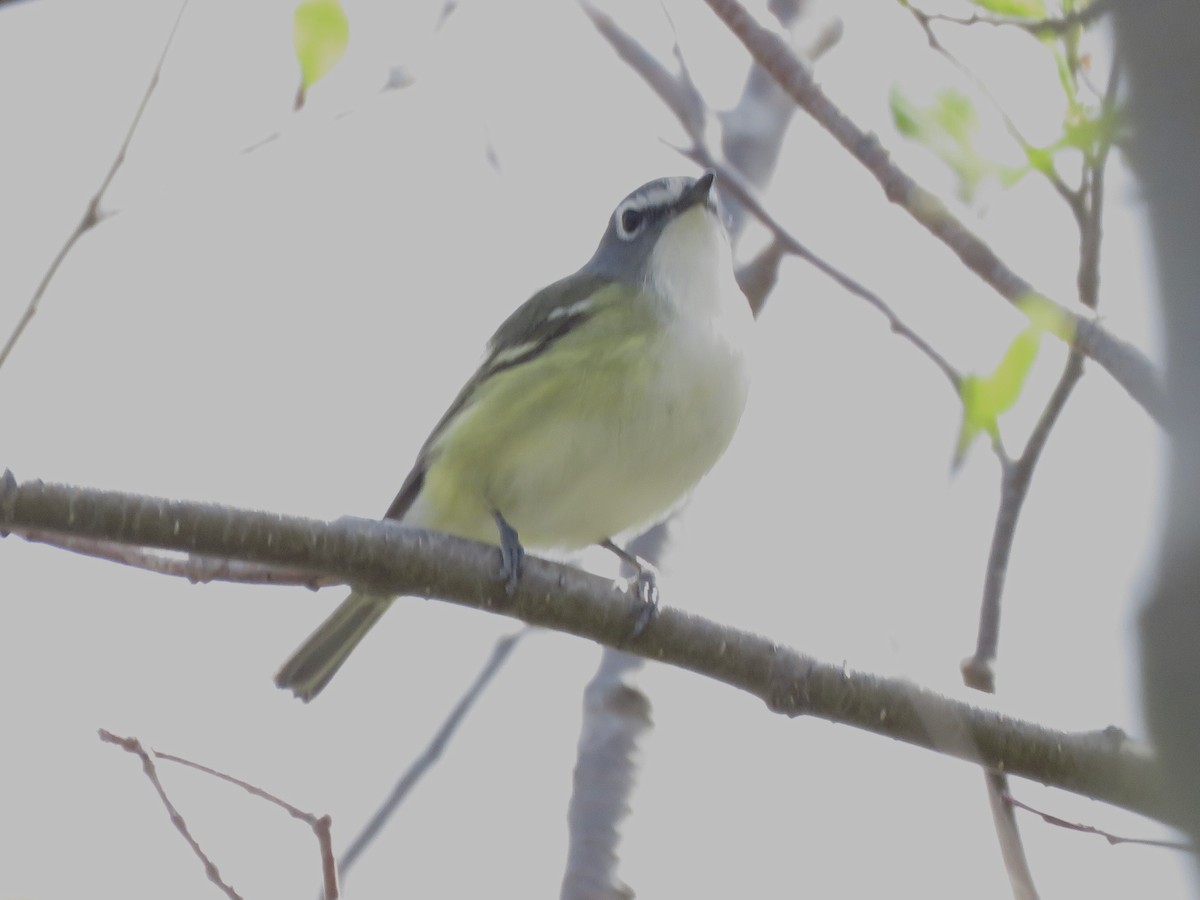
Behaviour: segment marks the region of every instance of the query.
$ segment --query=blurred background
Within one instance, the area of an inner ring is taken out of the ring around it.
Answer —
[[[616,202],[644,180],[697,170],[673,148],[688,142],[675,119],[571,2],[459,3],[440,25],[443,2],[345,2],[352,32],[346,57],[297,113],[291,3],[196,0],[187,8],[157,88],[103,208],[113,214],[73,248],[0,376],[0,466],[27,477],[328,518],[382,514],[432,425],[474,367],[489,334],[518,302],[588,259]],[[1119,726],[1141,735],[1133,624],[1156,527],[1162,454],[1156,427],[1103,370],[1089,366],[1038,467],[1009,568],[995,700],[962,689],[958,662],[972,651],[999,484],[997,461],[982,441],[953,477],[949,468],[962,411],[943,376],[868,307],[802,262],[789,260],[760,320],[755,389],[737,441],[688,507],[661,581],[664,601],[854,668],[895,675],[1064,730]],[[10,539],[0,542],[0,709],[5,725],[0,798],[0,898],[213,897],[215,889],[170,824],[134,758],[96,740],[101,727],[240,776],[332,821],[343,846],[425,745],[512,621],[425,600],[399,601],[323,696],[306,707],[272,686],[274,670],[344,592],[190,584]],[[787,721],[730,688],[652,663],[641,677],[655,716],[622,846],[622,876],[641,896],[1010,897],[979,771],[941,756],[817,720]],[[582,689],[600,657],[595,644],[540,632],[523,641],[442,758],[344,884],[350,896],[553,896],[561,882]],[[0,334],[6,337],[114,159],[179,8],[150,0],[28,0],[0,7]],[[882,295],[917,332],[964,372],[989,372],[1026,321],[884,197],[874,180],[802,115],[791,126],[766,205],[802,242]],[[1007,191],[988,181],[969,208],[956,203],[951,173],[893,128],[887,100],[895,85],[922,102],[948,83],[972,91],[898,3],[854,0],[810,13],[843,20],[843,36],[815,70],[830,96],[1040,290],[1072,306],[1078,237],[1070,213],[1045,183],[1028,177]],[[200,843],[243,897],[316,896],[320,866],[309,830],[270,807],[208,777],[163,764],[160,775]],[[1037,883],[1046,896],[1184,896],[1188,887],[1180,855],[1067,831],[1019,814]],[[675,41],[712,107],[736,103],[750,62],[741,46],[703,5],[612,0],[601,7],[668,66]],[[1115,153],[1108,174],[1100,311],[1107,328],[1157,358],[1152,283],[1138,189]],[[956,43],[1034,144],[1055,140],[1064,114],[1051,59],[1014,29],[963,29]],[[1062,817],[1130,836],[1163,837],[1161,826],[1074,796],[1014,781],[1017,798]],[[1020,449],[1058,375],[1065,352],[1047,340],[1019,405],[1001,421],[1009,448]],[[1016,152],[991,114],[980,141],[999,157]],[[1087,44],[1102,84],[1111,54],[1102,26]],[[403,90],[379,91],[395,66],[412,80]],[[748,231],[743,258],[762,238]]]

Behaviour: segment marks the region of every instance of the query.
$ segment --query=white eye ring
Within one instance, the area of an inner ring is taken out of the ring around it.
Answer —
[[[615,230],[618,236],[624,240],[629,240],[642,230],[647,217],[646,212],[643,208],[631,202],[620,206],[614,214]]]

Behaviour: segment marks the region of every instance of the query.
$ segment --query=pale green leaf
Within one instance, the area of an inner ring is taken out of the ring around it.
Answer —
[[[1028,318],[1033,328],[1054,335],[1068,345],[1073,344],[1075,337],[1075,326],[1070,314],[1040,294],[1029,294],[1017,300],[1015,304]]]
[[[975,137],[978,127],[978,116],[971,98],[953,89],[941,90],[929,106],[918,106],[906,98],[898,88],[893,88],[890,98],[890,106],[894,123],[901,133],[925,146],[945,163],[959,177],[958,194],[968,202],[973,198],[979,184],[984,179],[999,173],[1000,167],[980,154],[975,146]]]
[[[981,433],[987,433],[995,439],[999,436],[998,417],[1015,406],[1037,355],[1043,330],[1038,324],[1032,323],[1013,339],[995,370],[987,376],[970,375],[963,378],[959,386],[960,398],[963,405],[963,416],[954,456],[955,468],[961,462],[970,446]],[[1045,308],[1039,305],[1031,305],[1037,315],[1045,313]]]
[[[297,59],[301,68],[303,88],[306,90],[331,70],[343,56],[349,41],[349,26],[348,19],[338,0],[304,0],[295,9],[293,39]]]
[[[889,104],[894,123],[898,131],[905,136],[915,139],[919,139],[922,132],[920,121],[920,112],[900,91],[898,87],[893,87],[889,99]]]
[[[973,4],[991,13],[1002,16],[1021,18],[1031,20],[1038,20],[1046,17],[1046,9],[1043,0],[970,0]]]

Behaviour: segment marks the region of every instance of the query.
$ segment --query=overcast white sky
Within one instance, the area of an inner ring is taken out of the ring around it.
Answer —
[[[466,0],[435,36],[438,3],[347,2],[353,36],[347,60],[295,115],[290,4],[193,0],[143,125],[105,207],[117,213],[76,246],[0,378],[1,464],[18,475],[326,517],[380,514],[498,321],[534,290],[587,260],[614,204],[643,180],[695,170],[674,151],[680,130],[571,3],[488,4]],[[0,898],[103,896],[205,898],[215,895],[131,758],[95,739],[100,726],[231,772],[333,820],[345,843],[436,728],[511,621],[431,602],[400,602],[319,700],[306,707],[272,687],[272,672],[342,593],[186,584],[10,540],[0,541],[0,677],[5,735],[0,790]],[[736,445],[696,495],[662,584],[664,599],[834,661],[906,677],[960,697],[958,662],[971,651],[998,483],[996,460],[981,446],[953,479],[948,469],[959,413],[941,374],[867,308],[801,263],[789,262],[762,320],[755,391]],[[734,690],[653,664],[643,678],[656,717],[625,838],[623,875],[641,896],[1009,897],[979,773],[966,765],[821,721],[785,721]],[[1008,579],[997,706],[1059,728],[1140,727],[1133,625],[1156,523],[1160,451],[1155,428],[1104,372],[1092,365],[1051,441],[1025,510]],[[599,656],[593,644],[542,633],[525,641],[442,760],[346,884],[352,896],[553,896],[559,886],[581,690]],[[0,330],[5,336],[112,160],[177,11],[159,0],[30,0],[0,9]],[[1023,321],[882,197],[874,182],[805,119],[791,133],[768,205],[804,243],[874,288],[963,371],[989,370]],[[860,0],[838,6],[846,36],[818,68],[828,93],[923,182],[948,196],[951,182],[932,158],[896,138],[886,110],[895,83],[920,100],[955,78],[896,3]],[[225,876],[246,898],[316,895],[316,844],[301,824],[204,777],[163,767],[168,790]],[[1105,842],[1021,817],[1037,880],[1045,896],[1184,896],[1189,885],[1175,853]],[[1075,239],[1068,212],[1033,179],[961,212],[1016,270],[1064,303],[1072,302]],[[1137,189],[1116,159],[1110,177],[1101,309],[1111,330],[1157,355]],[[958,38],[1034,141],[1051,141],[1061,114],[1048,61],[1020,34],[991,30]],[[668,2],[685,56],[714,106],[737,99],[747,58],[705,7]],[[1020,798],[1062,817],[1141,837],[1162,831],[1106,806],[1020,783]],[[673,35],[660,5],[624,0],[604,7],[667,62]],[[1019,448],[1064,358],[1047,346],[1022,404],[1004,421],[1006,441]],[[391,64],[411,68],[414,86],[381,96],[376,89]]]

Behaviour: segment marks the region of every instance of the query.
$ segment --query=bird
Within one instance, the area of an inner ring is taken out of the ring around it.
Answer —
[[[715,173],[707,171],[698,177],[674,176],[648,182],[627,195],[613,211],[594,255],[578,271],[536,292],[502,323],[487,344],[483,361],[433,429],[383,518],[500,546],[502,575],[510,591],[518,582],[525,549],[572,552],[594,544],[609,549],[638,569],[639,594],[652,605],[658,598],[652,567],[617,545],[620,536],[634,534],[666,518],[725,453],[742,416],[749,392],[752,312],[735,279],[730,242],[714,192]],[[275,683],[307,702],[320,693],[395,598],[353,587],[350,594],[277,671]]]

